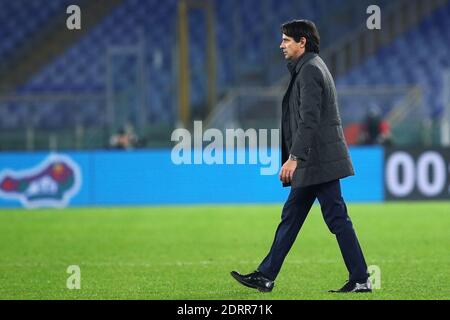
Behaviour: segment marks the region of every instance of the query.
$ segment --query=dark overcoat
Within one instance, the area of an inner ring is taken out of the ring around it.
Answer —
[[[291,184],[283,184],[283,186],[302,187],[318,184],[354,175],[354,171],[344,136],[338,108],[337,94],[333,78],[323,60],[316,53],[306,52],[298,60],[288,62],[288,68],[291,74],[291,81],[282,102],[281,146],[282,150],[282,164],[286,162],[290,154],[299,158],[298,163]]]

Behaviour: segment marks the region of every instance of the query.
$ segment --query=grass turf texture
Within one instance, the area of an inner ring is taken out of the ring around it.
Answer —
[[[335,237],[328,230],[323,220],[318,206],[314,206],[285,262],[272,293],[261,293],[238,284],[228,273],[235,269],[246,273],[254,270],[269,250],[281,212],[281,205],[247,206],[219,206],[144,208],[82,208],[58,210],[0,210],[0,299],[450,299],[450,203],[424,203],[358,204],[348,205],[350,213],[369,265],[378,265],[381,269],[381,289],[371,294],[349,294],[339,295],[327,293],[328,289],[341,287],[347,276]],[[81,290],[66,289],[66,281],[69,276],[66,270],[69,265],[79,265],[81,269]]]

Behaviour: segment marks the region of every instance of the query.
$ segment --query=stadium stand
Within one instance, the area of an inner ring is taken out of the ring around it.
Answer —
[[[443,108],[442,97],[435,92],[441,92],[443,84],[443,71],[449,68],[450,60],[450,3],[435,12],[424,20],[418,25],[401,36],[396,38],[393,42],[380,50],[360,65],[354,68],[344,75],[338,78],[336,82],[337,86],[356,85],[374,86],[385,85],[389,86],[396,85],[415,85],[420,87],[422,91],[425,105],[431,118],[437,118],[442,114]],[[352,113],[354,118],[360,117],[357,110],[361,110],[356,104],[347,109]],[[385,114],[391,109],[385,106],[384,112]]]
[[[144,89],[149,106],[146,113],[148,122],[173,122],[175,117],[176,72],[175,68],[176,18],[177,0],[159,1],[124,0],[122,4],[98,24],[83,38],[17,88],[18,94],[41,93],[104,93],[107,89],[107,52],[110,47],[120,48],[143,45],[146,68]],[[260,57],[265,51],[278,54],[279,28],[272,27],[292,18],[292,4],[288,1],[268,1],[265,7],[257,0],[239,1],[216,1],[216,19],[218,54],[218,85],[221,93],[243,81],[249,81],[255,71],[257,80],[267,83],[274,80],[263,76],[274,74],[265,71]],[[18,45],[32,35],[33,27],[44,21],[67,4],[67,1],[57,1],[45,6],[41,1],[33,2],[32,6],[24,6],[21,1],[10,3],[2,13],[14,18],[2,21],[10,27],[19,28],[20,32],[14,32],[3,45],[0,52],[11,54],[14,50],[8,48]],[[206,93],[204,72],[205,50],[205,18],[203,12],[195,11],[189,14],[190,24],[190,56],[193,108],[201,108]],[[114,89],[127,90],[127,86],[135,87],[136,63],[132,56],[118,56],[112,63],[115,67],[118,63],[122,67],[114,71],[118,76],[114,78]],[[300,16],[314,20],[320,20],[328,7],[339,7],[339,1],[309,1],[301,1],[296,10]],[[13,127],[25,121],[21,116],[26,113],[20,105],[11,106],[1,110],[19,110],[15,116],[23,121],[2,121],[1,126]],[[50,121],[43,110],[52,109],[52,102],[38,109],[43,112],[36,117],[35,125],[47,127]],[[247,35],[240,34],[238,43],[233,43],[233,31],[237,20],[242,28],[252,39],[247,41]],[[343,28],[325,28],[343,33],[353,25],[341,24]],[[98,118],[97,123],[106,121],[102,115],[104,109],[97,105]],[[73,119],[69,114],[58,119]],[[269,41],[264,34],[271,29]],[[39,14],[35,15],[36,8],[42,8],[46,10],[38,10]],[[94,123],[83,121],[86,126]],[[80,117],[92,120],[96,117]],[[68,124],[54,121],[62,126]],[[74,110],[63,110],[70,114]],[[233,16],[228,12],[236,12]],[[274,58],[267,55],[266,59]]]
[[[177,118],[178,63],[177,58],[177,0],[124,0],[105,17],[101,19],[83,36],[50,62],[42,66],[24,82],[16,87],[14,96],[38,95],[73,96],[85,97],[79,101],[55,99],[30,102],[25,99],[0,100],[0,129],[17,129],[26,126],[49,129],[73,127],[80,124],[87,127],[102,127],[108,124],[108,99],[113,100],[119,110],[128,108],[130,112],[119,115],[124,122],[144,104],[146,110],[140,120],[152,125],[156,124],[175,125]],[[366,19],[365,8],[372,2],[364,0],[347,1],[345,6],[338,0],[306,0],[293,3],[288,0],[248,1],[215,1],[215,24],[217,52],[217,81],[219,98],[242,85],[269,86],[286,74],[278,47],[280,39],[279,27],[282,23],[295,17],[307,18],[315,21],[321,31],[323,50],[349,34]],[[351,70],[337,79],[337,86],[364,85],[419,84],[423,89],[425,102],[432,116],[437,118],[442,110],[439,96],[433,93],[442,87],[441,70],[449,65],[449,5],[447,5]],[[0,55],[5,62],[36,31],[36,26],[50,20],[70,2],[65,0],[48,2],[41,0],[34,1],[27,5],[22,1],[6,1],[0,15],[1,30],[8,35],[0,45]],[[189,15],[189,51],[192,113],[194,118],[204,118],[206,92],[205,13],[200,10],[190,10]],[[358,99],[345,101],[344,118],[363,118]],[[384,0],[376,2],[383,10],[397,1]],[[392,100],[381,106],[386,114],[397,100]],[[432,63],[428,61],[429,50],[435,52]]]

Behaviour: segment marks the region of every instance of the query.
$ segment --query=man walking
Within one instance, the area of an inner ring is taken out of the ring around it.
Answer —
[[[282,166],[279,176],[284,186],[291,186],[291,190],[282,212],[281,221],[277,228],[274,241],[270,250],[255,272],[245,275],[232,270],[231,274],[240,284],[266,292],[270,292],[285,258],[293,244],[316,198],[320,204],[324,219],[331,232],[336,236],[344,261],[349,273],[349,279],[343,287],[332,292],[368,292],[372,291],[367,272],[367,266],[344,201],[341,194],[340,179],[354,174],[353,168],[343,133],[337,102],[337,97],[334,81],[327,67],[319,55],[320,37],[315,25],[309,20],[295,20],[282,25],[282,42],[280,46],[288,63],[291,79],[282,103]]]

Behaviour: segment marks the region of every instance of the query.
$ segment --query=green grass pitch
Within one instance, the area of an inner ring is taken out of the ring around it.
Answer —
[[[370,294],[349,294],[339,295],[327,293],[329,289],[340,287],[347,278],[346,270],[335,239],[324,223],[318,205],[311,211],[277,279],[275,289],[270,293],[262,293],[239,285],[228,273],[234,269],[246,273],[254,270],[269,249],[281,214],[281,205],[145,207],[141,208],[80,208],[57,210],[0,210],[0,299],[7,299],[421,299],[450,299],[450,202],[412,202],[380,204],[350,204],[349,211],[365,254],[368,265],[378,265],[381,270],[381,288]],[[78,265],[81,270],[81,290],[68,290],[66,285],[68,265]]]

